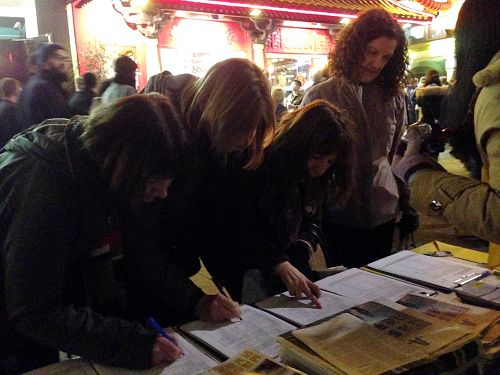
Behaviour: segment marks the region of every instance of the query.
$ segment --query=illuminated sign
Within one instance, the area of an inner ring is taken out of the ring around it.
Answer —
[[[270,34],[266,42],[266,52],[300,53],[317,54],[328,54],[331,48],[331,44],[330,37],[327,30],[321,29],[305,29],[280,27]]]

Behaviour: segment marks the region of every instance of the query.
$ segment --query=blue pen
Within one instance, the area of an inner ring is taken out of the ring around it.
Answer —
[[[156,331],[158,335],[165,338],[175,345],[176,346],[180,348],[179,344],[174,340],[172,336],[167,333],[156,321],[156,320],[151,317],[146,317],[145,320],[148,326]]]

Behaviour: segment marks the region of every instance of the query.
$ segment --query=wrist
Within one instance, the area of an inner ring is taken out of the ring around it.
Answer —
[[[419,174],[421,174],[422,170],[423,169],[417,169],[410,174],[408,178],[408,185],[412,185],[410,184],[416,179]]]
[[[289,263],[288,260],[283,260],[281,261],[275,265],[273,269],[274,273],[278,274],[278,275],[282,273],[285,269]]]

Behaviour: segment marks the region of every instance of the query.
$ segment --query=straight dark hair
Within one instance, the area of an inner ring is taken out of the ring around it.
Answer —
[[[354,183],[355,148],[356,138],[353,132],[352,125],[342,111],[326,100],[314,100],[299,110],[286,114],[280,122],[276,135],[265,151],[265,159],[262,167],[272,172],[272,178],[285,189],[309,178],[308,162],[313,155],[327,156],[332,154],[336,154],[336,159],[323,176],[319,177],[324,189],[330,185],[332,197],[335,203],[340,205],[346,201]]]
[[[145,180],[150,177],[174,177],[181,165],[189,159],[188,155],[190,150],[187,137],[176,112],[173,108],[168,98],[158,95],[135,95],[118,99],[107,106],[103,106],[94,111],[83,123],[84,130],[80,138],[84,147],[95,162],[109,185],[109,189],[120,196],[125,203],[135,203],[138,192],[142,191]]]
[[[444,105],[442,122],[446,128],[455,129],[456,135],[452,137],[450,142],[453,148],[452,154],[467,165],[471,158],[477,162],[481,163],[475,142],[473,118],[467,119],[467,115],[469,104],[476,90],[472,78],[475,73],[486,67],[493,57],[500,49],[500,5],[498,0],[466,0],[460,10],[455,28],[456,82],[452,87]]]

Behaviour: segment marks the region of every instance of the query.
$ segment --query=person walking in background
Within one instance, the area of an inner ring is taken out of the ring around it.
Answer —
[[[442,86],[441,83],[438,72],[435,70],[430,70],[426,73],[424,87],[416,89],[416,101],[420,109],[421,113],[420,121],[431,125],[432,131],[431,135],[426,140],[425,145],[426,143],[427,152],[432,155],[437,159],[439,153],[444,151],[445,139],[442,133],[442,126],[440,121],[441,113],[441,107],[444,99],[448,93],[448,86]]]
[[[416,93],[418,81],[416,78],[411,78],[409,83],[406,86],[406,100],[407,104],[408,124],[412,124],[418,121],[416,109]]]
[[[399,211],[399,197],[398,186],[390,167],[391,160],[400,138],[401,129],[406,123],[406,112],[404,94],[401,89],[408,61],[405,34],[401,27],[391,15],[382,9],[372,9],[362,13],[341,32],[337,45],[330,57],[330,66],[332,78],[311,88],[306,94],[302,102],[305,105],[315,99],[326,99],[341,109],[345,110],[353,123],[355,133],[359,141],[357,161],[354,167],[356,174],[353,191],[345,207],[331,207],[323,221],[323,229],[329,245],[330,254],[329,259],[336,264],[343,264],[349,267],[358,267],[390,254],[395,226],[395,218]]]
[[[285,92],[283,89],[279,88],[275,88],[272,92],[272,97],[275,107],[275,111],[276,121],[279,122],[283,114],[287,112],[287,109],[283,103],[284,103],[285,97]]]
[[[92,104],[93,99],[95,95],[95,89],[97,85],[97,78],[92,72],[88,72],[83,75],[84,76],[77,79],[77,90],[70,99],[68,104],[72,115],[88,115]]]
[[[466,0],[459,13],[455,30],[456,56],[456,83],[453,85],[442,112],[444,126],[457,132],[451,137],[452,154],[467,166],[472,162],[481,167],[481,182],[473,178],[468,178],[448,173],[441,167],[419,151],[422,140],[415,130],[408,131],[410,139],[405,155],[393,168],[396,174],[402,179],[409,182],[411,203],[417,210],[432,216],[440,216],[462,233],[475,236],[490,241],[489,258],[489,266],[500,265],[500,108],[499,104],[500,90],[500,29],[497,24],[500,17],[500,8],[497,0]]]
[[[70,61],[69,55],[61,45],[57,44],[42,43],[37,49],[36,54],[37,72],[33,74],[23,89],[20,101],[21,119],[20,126],[24,129],[50,118],[69,118],[71,115],[67,102],[67,97],[62,87],[62,83],[68,81],[68,72]]]
[[[22,89],[21,83],[17,80],[12,78],[4,78],[0,80],[0,148],[2,148],[12,136],[22,130],[19,125],[19,121],[18,102]]]
[[[118,98],[136,94],[136,73],[137,65],[130,57],[124,56],[120,56],[115,60],[114,65],[115,75],[108,87],[103,92],[101,98],[101,104],[107,104]]]
[[[292,92],[287,96],[286,101],[286,106],[288,110],[292,110],[298,108],[302,100],[304,94],[300,89],[302,85],[302,82],[298,80],[294,79],[291,84]]]

